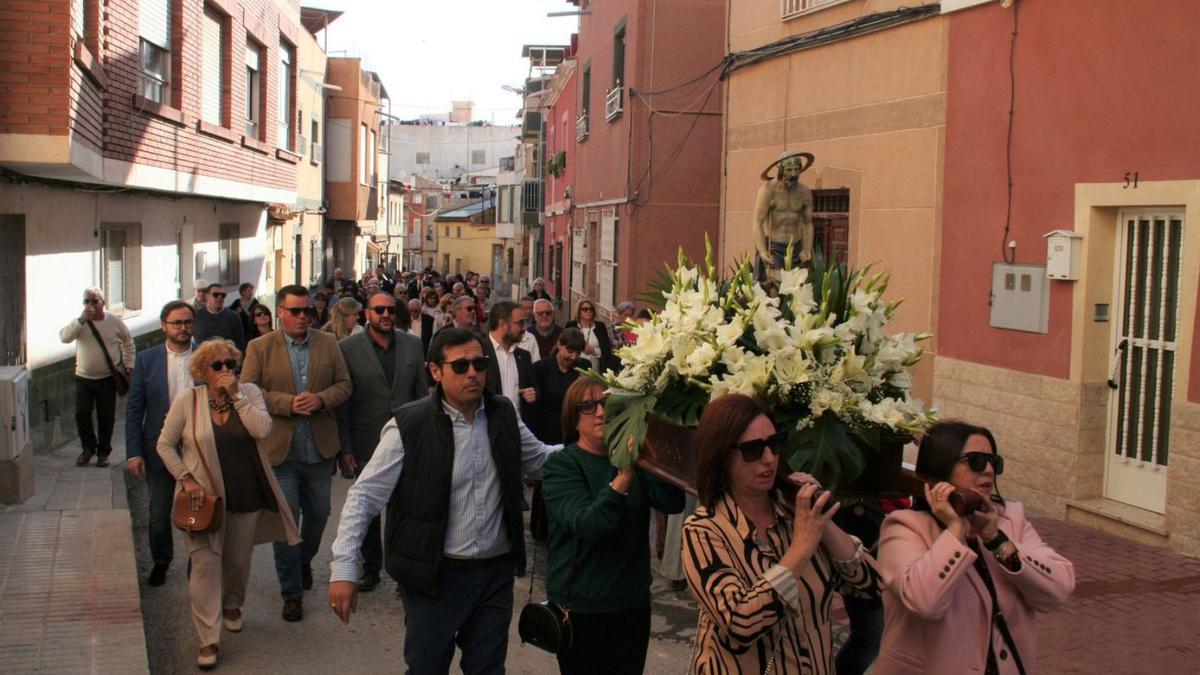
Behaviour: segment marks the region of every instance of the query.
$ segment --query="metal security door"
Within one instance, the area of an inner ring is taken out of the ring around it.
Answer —
[[[1110,397],[1108,447],[1105,487],[1106,497],[1158,513],[1165,512],[1166,479],[1169,456],[1170,414],[1174,388],[1179,308],[1179,287],[1183,226],[1182,211],[1121,211],[1120,216],[1120,251],[1117,263],[1119,271],[1114,297],[1119,311],[1114,326],[1112,393]]]
[[[25,214],[0,214],[0,241],[5,243],[0,249],[0,365],[20,365],[25,363],[25,301],[26,297],[25,276]]]

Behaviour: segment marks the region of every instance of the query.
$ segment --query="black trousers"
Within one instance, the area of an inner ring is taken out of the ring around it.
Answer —
[[[173,535],[173,527],[171,518],[176,482],[170,472],[164,468],[157,471],[147,471],[146,478],[149,494],[148,540],[153,561],[157,564],[168,564],[172,561],[174,548]]]
[[[115,382],[112,376],[96,380],[88,379],[76,376],[75,415],[78,433],[82,447],[86,450],[107,454],[112,451],[111,442],[114,428],[117,392]],[[93,428],[93,410],[95,413],[97,426]]]
[[[573,629],[572,647],[566,652],[557,655],[561,675],[642,675],[644,668],[649,639],[651,607],[648,603],[633,609],[607,613],[583,613],[572,611],[570,616]]]

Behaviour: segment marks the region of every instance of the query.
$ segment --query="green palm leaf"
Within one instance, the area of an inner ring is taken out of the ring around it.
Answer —
[[[637,460],[647,433],[650,415],[657,401],[657,397],[651,394],[620,392],[613,392],[608,395],[605,405],[605,422],[604,433],[606,446],[611,449],[611,460],[613,465],[620,469],[625,467]],[[630,447],[630,438],[633,442]]]

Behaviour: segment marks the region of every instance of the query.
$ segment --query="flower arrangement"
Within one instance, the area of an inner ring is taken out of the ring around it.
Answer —
[[[650,414],[683,426],[695,426],[705,403],[729,392],[756,396],[768,405],[781,428],[788,430],[788,463],[793,470],[811,472],[835,490],[860,476],[867,462],[862,449],[878,451],[883,433],[917,434],[934,421],[936,414],[909,397],[910,371],[924,353],[918,345],[928,334],[885,334],[885,328],[902,301],[884,302],[889,279],[887,272],[871,273],[870,267],[848,274],[844,265],[828,265],[818,256],[811,265],[782,269],[776,289],[767,289],[755,279],[750,260],[743,260],[728,279],[719,279],[713,267],[711,246],[707,243],[704,267],[690,263],[680,250],[678,263],[660,286],[665,304],[648,322],[632,328],[637,342],[619,350],[622,370],[587,374],[609,387],[605,437],[618,467],[636,461],[645,438]]]

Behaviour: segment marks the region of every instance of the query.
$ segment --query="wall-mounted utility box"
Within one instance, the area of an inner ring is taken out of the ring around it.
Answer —
[[[993,267],[990,321],[992,327],[1039,333],[1048,333],[1049,285],[1045,266],[1037,265],[995,263]]]
[[[1044,235],[1047,241],[1047,257],[1046,274],[1048,278],[1059,280],[1078,280],[1079,252],[1082,237],[1075,232],[1064,230],[1055,230]]]

